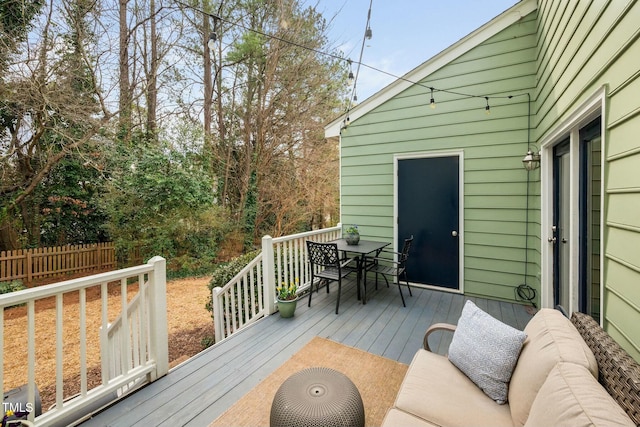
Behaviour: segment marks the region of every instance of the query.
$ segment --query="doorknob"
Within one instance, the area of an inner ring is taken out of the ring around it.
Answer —
[[[458,234],[457,231],[453,230],[455,231],[452,231],[451,235],[454,237],[457,237]]]
[[[554,244],[557,240],[557,238],[555,237],[549,237],[548,240],[548,242],[553,242]]]

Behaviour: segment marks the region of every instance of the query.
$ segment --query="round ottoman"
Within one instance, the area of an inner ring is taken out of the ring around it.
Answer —
[[[273,400],[270,415],[270,427],[283,427],[320,426],[324,427],[335,426],[364,426],[365,420],[364,408],[359,391],[350,379],[343,374],[332,369],[321,367],[315,367],[302,370],[286,379],[276,393]]]

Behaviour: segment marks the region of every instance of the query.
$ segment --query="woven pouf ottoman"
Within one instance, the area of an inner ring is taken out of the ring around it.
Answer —
[[[306,368],[294,374],[284,381],[276,393],[273,400],[270,415],[270,427],[290,427],[317,426],[321,427],[340,426],[364,426],[365,422],[364,406],[359,391],[350,379],[343,374],[332,369],[322,367]]]

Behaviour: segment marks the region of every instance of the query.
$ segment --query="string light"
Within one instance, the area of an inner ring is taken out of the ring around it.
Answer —
[[[360,55],[360,59],[356,62],[357,66],[355,76],[352,69],[353,61],[332,53],[323,51],[273,35],[262,32],[245,26],[236,22],[232,22],[193,6],[186,4],[179,0],[175,1],[184,7],[194,10],[214,18],[214,25],[220,20],[248,31],[304,49],[309,51],[341,61],[347,61],[349,65],[349,69],[348,80],[354,84],[352,95],[349,99],[349,104],[347,108],[347,115],[351,108],[351,100],[356,101],[355,88],[359,73],[360,66],[362,66],[376,72],[387,75],[399,81],[404,81],[413,85],[424,87],[431,90],[430,107],[435,110],[435,100],[433,96],[434,91],[442,92],[459,96],[465,98],[485,98],[486,102],[485,110],[486,114],[490,114],[489,96],[481,95],[475,95],[451,90],[432,87],[389,72],[362,62],[362,56],[366,38],[371,40],[372,34],[370,22],[372,0],[370,2],[364,36]],[[515,97],[526,96],[531,96],[527,93],[521,93],[516,95],[492,95],[491,98],[502,99],[511,99]],[[207,44],[209,49],[217,39],[217,35],[215,31],[210,34]],[[343,122],[348,125],[349,121],[348,114]]]
[[[362,64],[362,59],[366,40],[372,38],[372,32],[370,27],[371,11],[372,4],[373,0],[370,0],[370,3],[367,16],[367,20],[365,28],[364,36],[362,41],[359,58],[357,64],[354,82],[351,95],[346,111],[345,128],[348,126],[350,121],[348,116],[352,106],[352,102],[356,102],[357,100],[356,90],[360,67]],[[351,60],[349,58],[348,62],[351,64]]]
[[[350,119],[349,116],[346,116],[344,120],[343,119],[343,124],[342,129],[346,128],[348,127],[350,123]]]
[[[352,69],[352,63],[351,59],[348,59],[349,71],[348,75],[348,79],[349,85],[353,84],[355,79],[354,76]]]
[[[213,31],[210,33],[209,38],[207,43],[207,47],[213,52],[215,48],[215,44],[217,40],[217,30],[219,18],[216,16],[212,16],[213,20]]]
[[[210,50],[214,50],[215,48],[215,43],[217,39],[217,35],[216,32],[211,32],[208,40],[207,45]]]

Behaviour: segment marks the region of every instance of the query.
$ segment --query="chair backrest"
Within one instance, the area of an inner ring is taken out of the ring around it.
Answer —
[[[340,261],[339,254],[336,243],[321,243],[308,240],[307,245],[309,260],[312,267],[315,265],[325,267],[333,267],[340,268]]]
[[[412,234],[409,238],[405,239],[404,242],[402,250],[399,257],[398,262],[402,265],[405,263],[408,258],[409,251],[411,247],[414,238]]]

